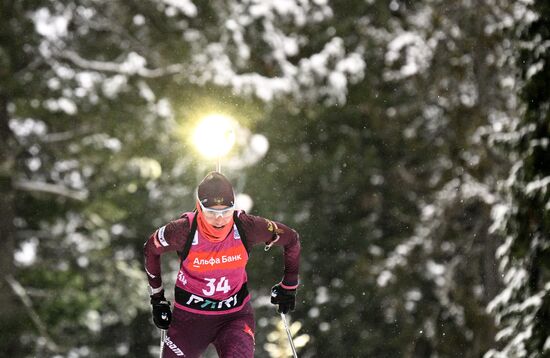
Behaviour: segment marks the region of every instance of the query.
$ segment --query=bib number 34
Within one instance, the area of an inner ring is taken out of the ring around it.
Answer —
[[[210,296],[214,295],[215,292],[221,292],[225,293],[230,292],[231,288],[228,281],[225,276],[218,279],[214,278],[204,278],[207,282],[206,287],[207,285],[208,290],[204,289],[202,291],[205,296]]]

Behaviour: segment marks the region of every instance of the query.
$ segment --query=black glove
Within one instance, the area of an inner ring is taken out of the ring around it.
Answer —
[[[164,295],[164,291],[151,296],[151,300],[153,320],[156,326],[160,329],[167,330],[172,320],[172,316],[170,302],[165,299]]]
[[[271,303],[277,305],[278,305],[278,312],[285,314],[290,311],[294,311],[295,307],[296,289],[285,289],[281,287],[281,283],[276,285],[271,288]]]

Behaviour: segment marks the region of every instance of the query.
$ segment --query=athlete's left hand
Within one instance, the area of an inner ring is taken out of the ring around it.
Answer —
[[[290,311],[294,311],[295,307],[296,289],[286,289],[282,287],[280,283],[272,287],[271,292],[271,303],[277,305],[278,305],[278,312],[285,314]]]

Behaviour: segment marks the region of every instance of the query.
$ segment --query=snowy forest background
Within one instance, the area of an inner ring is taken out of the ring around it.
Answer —
[[[140,250],[151,231],[193,207],[194,187],[215,164],[203,160],[189,144],[188,136],[201,116],[209,112],[226,113],[239,121],[238,144],[221,168],[232,179],[248,212],[282,221],[300,231],[303,251],[297,310],[291,315],[300,357],[541,357],[550,355],[550,3],[546,0],[416,0],[270,0],[216,1],[168,0],[116,1],[98,0],[3,0],[0,5],[0,182],[0,352],[6,357],[152,357],[158,350],[159,333],[152,323]],[[278,316],[268,302],[269,289],[282,275],[281,250],[254,250],[247,269],[256,309],[256,357],[283,357],[289,354]],[[165,261],[165,281],[169,281],[178,263]]]

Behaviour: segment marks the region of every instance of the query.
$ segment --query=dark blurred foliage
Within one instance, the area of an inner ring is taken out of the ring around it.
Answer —
[[[254,204],[250,213],[282,221],[299,231],[302,241],[301,285],[297,310],[288,318],[303,325],[299,333],[310,339],[299,351],[300,357],[428,357],[535,356],[548,347],[548,231],[549,123],[548,68],[549,8],[543,0],[530,5],[508,1],[486,2],[425,0],[298,2],[287,8],[251,2],[125,1],[2,1],[0,9],[0,248],[5,257],[0,261],[0,351],[11,356],[152,357],[159,335],[151,322],[141,252],[144,241],[154,229],[193,207],[194,186],[214,165],[201,159],[186,139],[200,116],[215,110],[231,115],[250,131],[241,135],[261,134],[269,140],[268,154],[254,165],[223,165],[238,191],[250,195]],[[247,267],[257,310],[256,355],[267,358],[275,312],[266,302],[270,287],[282,277],[282,250],[256,248]],[[178,264],[175,254],[164,261],[167,287]],[[24,250],[37,251],[31,262],[12,259]],[[242,156],[249,139],[244,138],[231,156]],[[49,33],[36,24],[49,23]]]

